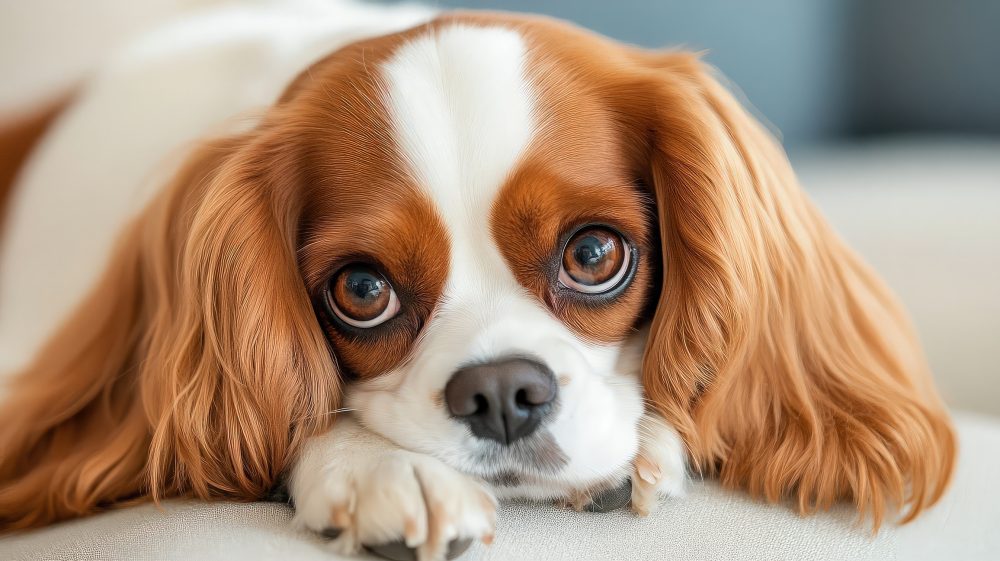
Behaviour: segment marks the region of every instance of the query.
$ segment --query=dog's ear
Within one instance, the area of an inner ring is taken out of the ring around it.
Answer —
[[[295,175],[295,162],[268,146],[267,134],[255,133],[202,146],[189,160],[170,187],[138,218],[119,244],[101,281],[26,370],[12,381],[0,419],[0,529],[31,527],[90,512],[115,501],[166,496],[261,498],[275,483],[303,440],[329,423],[339,395],[339,379],[296,266],[295,249],[299,200],[288,184]]]
[[[839,239],[802,192],[779,144],[692,55],[635,52],[636,69],[613,101],[636,139],[638,171],[654,191],[662,243],[663,281],[645,353],[643,379],[647,397],[684,436],[695,465],[705,473],[718,475],[724,485],[743,488],[770,501],[792,497],[803,512],[827,508],[837,500],[850,500],[878,526],[888,506],[904,509],[907,521],[941,497],[953,468],[956,446],[948,415],[935,391],[920,348],[902,309],[874,273]]]

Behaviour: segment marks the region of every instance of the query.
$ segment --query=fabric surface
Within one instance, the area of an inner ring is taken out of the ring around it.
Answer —
[[[875,536],[856,522],[854,512],[846,505],[812,516],[800,517],[787,508],[756,503],[740,493],[725,491],[713,482],[695,482],[687,497],[664,502],[659,511],[644,520],[625,512],[602,514],[577,513],[535,504],[504,504],[499,513],[496,540],[491,546],[476,544],[462,557],[462,561],[623,559],[632,561],[743,560],[870,560],[874,561],[979,560],[1000,559],[1000,487],[994,478],[1000,471],[1000,421],[985,416],[958,415],[962,451],[957,477],[944,501],[909,526],[887,525]],[[314,561],[344,559],[325,549],[323,539],[292,527],[292,508],[276,503],[237,504],[170,501],[161,507],[146,505],[65,523],[46,529],[0,539],[0,559],[14,561],[68,560],[151,561],[284,560]]]
[[[664,504],[658,513],[646,519],[638,519],[625,512],[602,514],[575,513],[538,505],[512,504],[502,506],[494,545],[476,545],[461,558],[467,560],[544,559],[548,560],[613,559],[689,559],[693,560],[740,559],[886,559],[894,540],[890,531],[873,538],[852,527],[852,513],[845,510],[822,516],[799,518],[788,510],[756,504],[736,494],[723,492],[714,484],[699,484],[688,498]],[[0,558],[21,561],[57,559],[158,560],[260,560],[295,559],[304,561],[340,559],[324,548],[322,540],[290,527],[292,510],[282,505],[265,503],[251,504],[172,502],[159,509],[150,505],[115,512],[0,541]]]

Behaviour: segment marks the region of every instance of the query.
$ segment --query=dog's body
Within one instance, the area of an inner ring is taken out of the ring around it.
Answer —
[[[342,550],[402,539],[426,558],[440,558],[451,539],[491,537],[495,497],[557,498],[578,507],[631,476],[633,510],[648,513],[657,496],[681,494],[687,463],[772,501],[793,494],[804,511],[847,498],[879,519],[886,506],[909,506],[911,516],[938,499],[955,456],[950,428],[904,320],[886,291],[828,229],[800,192],[774,142],[689,55],[640,52],[547,20],[492,14],[436,15],[423,9],[285,3],[280,9],[224,10],[164,31],[132,49],[86,87],[21,175],[2,256],[0,335],[5,368],[25,371],[13,385],[0,442],[19,456],[0,458],[0,519],[7,528],[29,527],[145,496],[259,497],[286,477],[300,521],[315,531],[335,530]]]

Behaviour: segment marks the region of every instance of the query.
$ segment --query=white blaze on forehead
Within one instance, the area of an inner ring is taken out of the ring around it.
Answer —
[[[530,140],[533,131],[531,89],[524,76],[525,46],[521,36],[513,30],[496,27],[479,27],[458,24],[436,30],[403,45],[386,64],[384,71],[388,87],[387,101],[400,150],[416,179],[436,203],[451,232],[453,243],[480,237],[488,230],[488,212],[498,190]]]

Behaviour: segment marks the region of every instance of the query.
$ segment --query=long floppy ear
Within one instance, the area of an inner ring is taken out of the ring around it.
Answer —
[[[655,192],[663,245],[663,284],[646,351],[643,378],[646,395],[684,437],[696,466],[728,486],[743,488],[772,502],[791,497],[802,512],[824,509],[839,500],[854,501],[861,514],[870,514],[876,530],[889,507],[904,510],[906,522],[941,497],[952,471],[957,447],[949,418],[933,386],[918,343],[904,313],[885,286],[835,234],[803,193],[778,144],[691,55],[645,55],[633,98],[643,106],[634,123],[648,140],[644,155],[647,179]]]
[[[120,242],[101,281],[26,370],[15,377],[0,413],[0,530],[33,527],[99,510],[116,502],[181,495],[251,499],[262,497],[275,483],[302,441],[328,424],[339,396],[338,377],[297,270],[295,254],[298,202],[285,182],[294,176],[294,162],[265,146],[264,135],[256,133],[208,145],[196,152],[166,191],[138,218]]]

